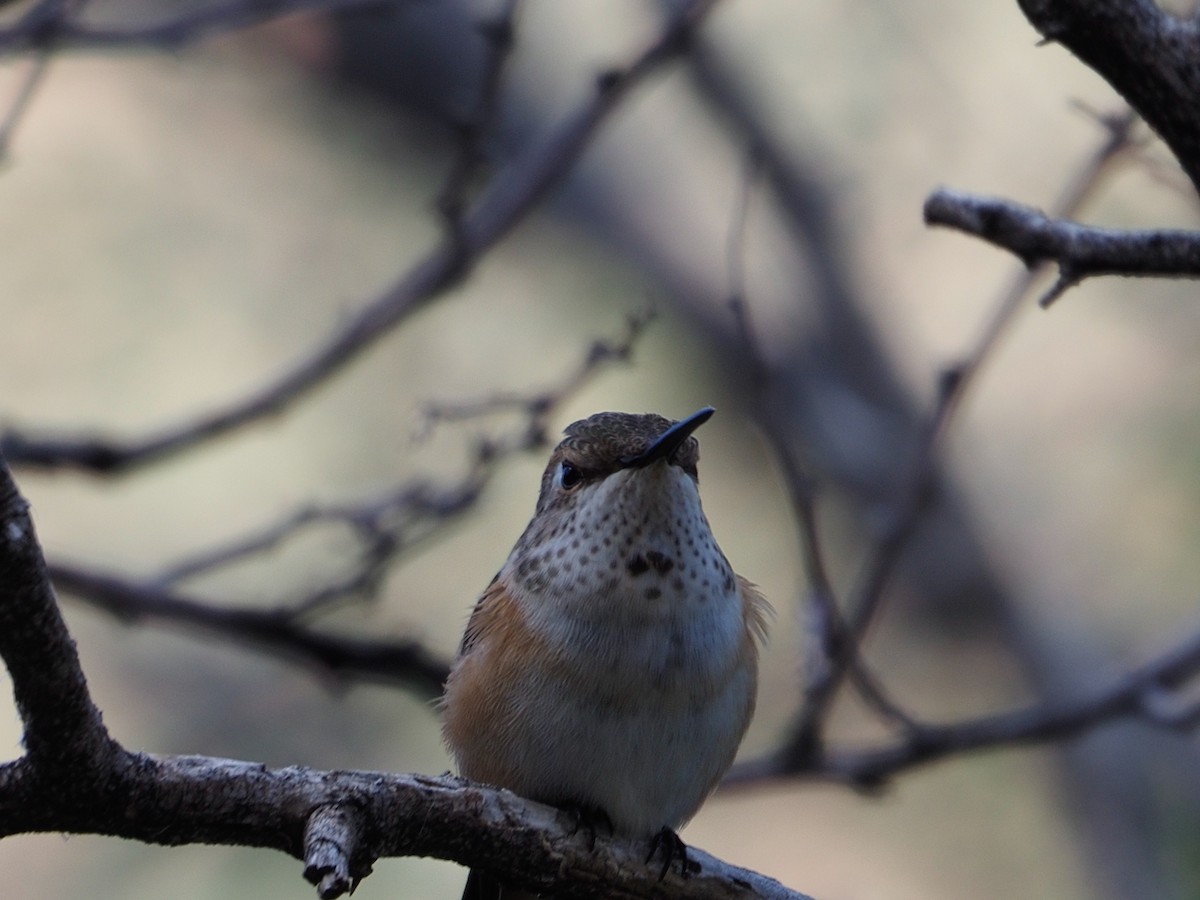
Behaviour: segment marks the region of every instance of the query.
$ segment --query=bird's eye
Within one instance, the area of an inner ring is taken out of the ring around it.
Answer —
[[[568,461],[563,461],[560,465],[558,479],[560,487],[566,490],[570,490],[580,484],[583,479],[583,473],[578,467]]]

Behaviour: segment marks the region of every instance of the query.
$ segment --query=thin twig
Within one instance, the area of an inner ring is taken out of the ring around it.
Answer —
[[[877,543],[852,613],[855,636],[860,640],[870,625],[897,557],[904,548],[919,522],[933,489],[937,457],[948,429],[967,394],[991,360],[1041,273],[1034,269],[1018,274],[996,302],[993,313],[978,336],[974,345],[960,363],[945,370],[940,380],[936,402],[927,424],[908,483],[908,496]],[[1104,141],[1088,159],[1055,206],[1055,217],[1072,217],[1092,198],[1131,145],[1131,133],[1139,118],[1130,109],[1100,121],[1106,130]]]
[[[464,278],[482,256],[527,215],[560,183],[591,143],[598,129],[631,91],[670,60],[685,52],[693,35],[719,0],[693,0],[663,26],[659,34],[625,67],[611,69],[598,78],[593,93],[543,141],[532,146],[493,181],[485,194],[463,219],[458,239],[442,242],[381,296],[369,303],[340,328],[284,373],[216,410],[140,438],[124,440],[85,435],[58,437],[31,436],[15,428],[0,435],[0,451],[15,465],[42,468],[74,468],[97,474],[119,474],[198,446],[284,410],[333,376],[405,319]]]
[[[865,749],[829,751],[819,757],[811,756],[786,771],[788,775],[845,782],[864,789],[877,789],[903,771],[955,755],[982,750],[1063,741],[1129,718],[1167,731],[1190,732],[1200,725],[1200,703],[1176,701],[1171,691],[1200,676],[1200,629],[1142,666],[1116,678],[1093,695],[1070,702],[1057,701],[1019,707],[1012,710],[954,723],[914,725],[895,741]],[[725,786],[748,784],[782,775],[778,759],[767,757],[738,764],[725,779]]]
[[[964,360],[943,373],[934,407],[924,427],[902,498],[872,545],[849,607],[849,641],[825,674],[825,680],[810,684],[805,703],[774,765],[778,770],[793,771],[812,765],[812,757],[822,752],[822,734],[833,700],[877,614],[898,561],[918,529],[935,493],[941,444],[968,391],[989,362],[1039,276],[1039,269],[1021,271],[997,300],[993,312]],[[1129,146],[1136,115],[1130,111],[1104,119],[1105,139],[1080,170],[1056,206],[1057,217],[1072,216],[1096,191]]]
[[[594,340],[573,372],[554,386],[532,392],[497,392],[477,399],[429,402],[424,408],[417,436],[426,437],[439,423],[460,422],[495,413],[516,412],[523,416],[526,424],[521,430],[531,450],[545,443],[545,429],[549,415],[590,381],[599,368],[613,362],[629,362],[636,345],[656,314],[650,305],[626,318],[623,330],[616,338],[602,338]]]
[[[992,748],[1067,740],[1120,720],[1134,719],[1150,726],[1188,733],[1197,725],[1197,711],[1194,704],[1173,705],[1166,702],[1169,691],[1200,674],[1200,631],[1196,631],[1148,663],[1116,679],[1090,697],[1073,702],[1051,702],[946,725],[921,727],[893,745],[868,750],[830,753],[812,774],[846,780],[867,787],[879,784],[901,771],[951,755]]]
[[[289,15],[307,12],[334,12],[395,6],[400,0],[228,0],[196,9],[170,13],[146,24],[104,25],[82,20],[74,3],[69,0],[41,0],[11,25],[0,29],[0,55],[15,55],[33,50],[41,51],[144,49],[174,52],[213,36],[249,27]]]
[[[122,576],[64,563],[51,564],[48,570],[56,588],[127,623],[169,624],[222,637],[234,642],[268,650],[312,668],[334,679],[365,681],[399,685],[429,699],[437,697],[449,669],[449,663],[414,639],[363,639],[323,632],[296,620],[290,611],[232,608]]]
[[[781,426],[783,418],[764,409],[776,389],[772,369],[766,360],[754,330],[745,284],[747,228],[754,190],[762,173],[763,159],[760,149],[753,144],[748,150],[726,244],[728,304],[735,320],[735,329],[754,384],[753,394],[764,407],[756,416],[779,461],[800,535],[801,551],[808,578],[808,599],[800,607],[808,611],[805,634],[812,637],[805,651],[806,684],[823,684],[829,667],[844,654],[850,654],[854,683],[865,700],[889,721],[907,728],[916,727],[911,717],[896,704],[858,656],[841,613],[824,557],[817,512],[817,484],[796,456],[795,443]]]
[[[32,99],[38,88],[42,84],[49,69],[51,54],[41,51],[31,59],[22,79],[17,95],[0,125],[0,162],[7,160],[10,156],[13,139],[18,126],[22,121]]]
[[[734,320],[735,330],[754,388],[752,394],[761,408],[756,416],[777,453],[793,509],[797,516],[804,562],[809,576],[811,606],[821,619],[813,625],[813,632],[819,636],[819,652],[828,656],[833,645],[839,644],[843,627],[822,550],[816,511],[816,484],[794,452],[794,442],[781,429],[783,418],[770,414],[773,381],[771,368],[756,334],[746,293],[745,276],[745,257],[748,221],[754,189],[761,175],[762,158],[757,146],[751,146],[747,151],[726,243],[728,306]]]
[[[122,620],[180,625],[269,650],[344,680],[365,679],[403,684],[426,696],[438,696],[447,665],[413,640],[369,640],[326,634],[307,623],[314,615],[351,600],[374,597],[399,555],[438,535],[472,509],[502,463],[516,454],[543,448],[548,420],[599,374],[607,364],[629,360],[650,319],[649,312],[630,315],[617,338],[593,340],[580,361],[556,386],[525,395],[521,423],[508,435],[479,440],[471,466],[457,481],[438,487],[419,477],[361,502],[301,508],[264,527],[196,553],[165,567],[156,577],[141,579],[96,571],[79,565],[58,564],[51,567],[57,586]],[[313,526],[331,524],[349,528],[359,546],[349,569],[318,580],[299,597],[275,598],[271,605],[252,608],[231,607],[228,601],[180,592],[182,581],[207,575],[279,548]]]
[[[734,320],[735,331],[753,388],[751,394],[759,408],[755,416],[776,453],[799,530],[802,556],[809,582],[809,599],[802,607],[811,611],[805,633],[815,638],[806,657],[806,666],[823,666],[839,654],[844,641],[845,629],[825,561],[817,515],[817,484],[795,453],[795,442],[782,430],[785,418],[771,414],[770,407],[774,393],[773,373],[756,333],[746,292],[746,266],[745,262],[748,221],[754,189],[761,175],[762,159],[758,146],[751,145],[747,150],[726,241],[727,303]]]
[[[502,0],[501,9],[477,27],[485,42],[485,54],[482,79],[475,107],[469,119],[459,124],[459,139],[457,152],[437,200],[437,207],[444,218],[452,240],[457,239],[472,182],[486,159],[484,143],[495,127],[499,114],[499,103],[504,71],[516,42],[516,20],[521,0]]]
[[[310,589],[300,601],[280,604],[280,612],[287,608],[295,615],[308,614],[330,602],[373,590],[400,553],[408,551],[474,506],[487,483],[499,457],[490,446],[480,446],[468,471],[453,484],[438,487],[422,478],[413,479],[361,502],[302,507],[255,531],[196,552],[165,567],[150,583],[165,588],[271,552],[313,527],[335,525],[348,529],[359,544],[350,574]]]

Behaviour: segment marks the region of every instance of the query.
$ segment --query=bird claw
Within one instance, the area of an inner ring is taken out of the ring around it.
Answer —
[[[573,836],[581,831],[586,831],[588,838],[588,851],[594,851],[598,832],[603,829],[610,838],[614,833],[614,828],[610,817],[603,809],[585,804],[574,802],[559,803],[560,808],[574,817],[574,823],[570,833]]]
[[[700,864],[688,858],[687,846],[675,831],[668,827],[664,827],[651,838],[649,852],[644,860],[647,864],[661,851],[664,858],[664,862],[659,877],[660,881],[664,879],[671,868],[673,862],[678,861],[680,876],[685,879],[700,871]]]

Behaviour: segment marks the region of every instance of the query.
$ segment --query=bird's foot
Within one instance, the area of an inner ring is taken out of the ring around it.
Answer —
[[[576,819],[571,830],[572,835],[585,831],[588,836],[589,851],[594,850],[597,835],[602,829],[610,838],[614,832],[613,824],[608,814],[602,809],[598,807],[571,801],[555,804]]]
[[[687,879],[691,874],[699,872],[701,867],[699,863],[689,859],[686,844],[672,828],[664,827],[651,838],[650,849],[645,861],[649,863],[660,851],[664,859],[659,878],[663,880],[674,862],[678,861],[681,878]]]

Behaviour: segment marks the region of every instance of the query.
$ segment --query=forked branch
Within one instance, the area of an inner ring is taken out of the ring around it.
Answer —
[[[568,888],[576,897],[804,898],[769,878],[728,865],[697,850],[688,854],[701,868],[686,878],[674,870],[662,878],[660,865],[646,861],[646,842],[597,839],[581,834],[570,814],[456,778],[315,770],[299,767],[271,769],[261,764],[195,756],[162,756],[128,751],[108,734],[92,701],[75,648],[56,603],[29,512],[4,463],[0,459],[0,655],[8,669],[25,733],[25,755],[0,766],[0,837],[27,832],[85,833],[124,837],[154,844],[206,843],[278,849],[305,861],[305,873],[322,898],[338,897],[367,875],[378,858],[405,855],[435,856],[490,870],[509,881],[536,890]]]

